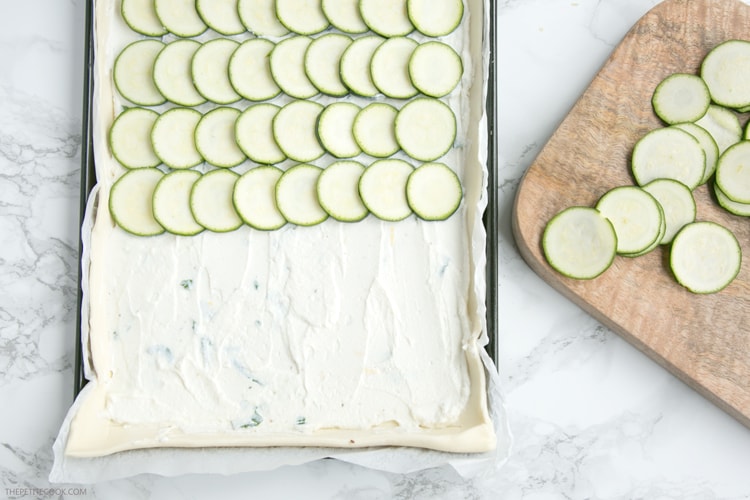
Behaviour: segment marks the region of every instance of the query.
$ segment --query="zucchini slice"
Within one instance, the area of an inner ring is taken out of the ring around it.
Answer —
[[[404,160],[396,159],[384,159],[373,162],[361,175],[358,188],[363,203],[372,214],[384,221],[399,221],[407,218],[413,213],[407,199],[406,188],[409,177],[414,170],[413,166]]]
[[[732,108],[742,108],[750,106],[750,42],[743,40],[727,40],[713,48],[703,59],[700,70],[701,78],[705,81],[714,102],[719,105]]]
[[[237,5],[237,0],[196,0],[196,9],[199,15],[206,25],[218,33],[229,36],[244,33],[246,29],[239,16]]]
[[[205,32],[208,27],[197,12],[195,0],[154,0],[154,6],[158,17],[166,29],[171,33],[177,36],[185,38],[195,37]]]
[[[616,255],[617,238],[613,224],[595,208],[574,206],[564,209],[553,217],[546,225],[542,238],[542,245],[546,260],[555,270],[567,277],[582,280],[593,279],[605,272],[611,265]]]
[[[159,116],[157,112],[144,108],[129,108],[118,116],[110,129],[109,138],[110,148],[115,159],[126,168],[133,169],[152,167],[158,166],[161,162],[155,152],[150,138],[152,129]]]
[[[280,150],[290,159],[304,163],[319,159],[325,152],[317,137],[317,122],[324,106],[314,101],[299,100],[290,102],[278,111],[272,122],[273,136]]]
[[[704,151],[697,139],[689,133],[674,127],[667,127],[652,130],[646,134],[635,144],[632,155],[631,164],[632,172],[637,184],[642,186],[658,178],[670,178],[681,182],[693,190],[703,179],[706,163]]]
[[[343,53],[340,60],[340,70],[342,82],[355,94],[366,97],[372,97],[379,93],[379,89],[373,83],[370,70],[372,57],[377,48],[386,40],[377,35],[367,35],[354,40]]]
[[[461,58],[451,46],[441,42],[433,41],[420,44],[413,52],[408,64],[408,68],[410,79],[415,88],[427,96],[439,98],[447,95],[453,91],[461,80],[463,73],[463,64]]]
[[[270,103],[263,103],[251,106],[244,110],[237,119],[235,125],[235,136],[237,144],[249,159],[257,163],[270,165],[280,163],[286,159],[286,155],[279,148],[273,136],[273,120],[280,108]]]
[[[708,88],[702,78],[693,74],[675,73],[668,76],[657,85],[651,100],[654,111],[661,120],[668,124],[672,124],[698,121],[706,112],[711,102],[711,98]]]
[[[673,125],[672,126],[683,130],[687,132],[697,139],[703,149],[705,156],[705,167],[703,176],[699,184],[704,184],[712,177],[715,172],[717,162],[719,155],[719,151],[718,146],[712,135],[706,130],[700,126],[693,123],[686,122]]]
[[[153,0],[122,0],[121,9],[121,15],[126,24],[135,32],[148,36],[159,37],[167,33],[167,29],[163,25],[157,16]]]
[[[654,250],[661,245],[662,240],[666,234],[666,230],[667,226],[665,217],[661,218],[661,222],[659,234],[655,240],[648,247],[641,251],[629,254],[623,254],[624,257],[633,258],[641,256],[646,254]]]
[[[359,7],[361,16],[366,25],[374,32],[386,38],[404,36],[412,32],[414,28],[407,12],[407,0],[359,0]]]
[[[736,202],[732,200],[725,194],[721,190],[717,183],[713,183],[714,191],[718,202],[720,206],[729,212],[735,215],[747,217],[750,217],[750,204]]]
[[[112,186],[108,203],[111,215],[116,224],[124,230],[132,234],[140,236],[154,236],[162,233],[166,230],[157,222],[153,215],[153,194],[156,186],[164,175],[158,168],[143,168],[128,171],[117,180]]]
[[[246,159],[245,155],[238,145],[235,136],[235,123],[240,114],[240,110],[230,107],[219,107],[207,112],[198,123],[195,130],[195,144],[197,149],[207,162],[217,167],[230,168],[240,164]]]
[[[731,200],[740,203],[750,203],[750,141],[742,141],[728,148],[720,157],[717,164],[716,175],[715,181],[718,186],[725,195]]]
[[[249,170],[236,181],[233,193],[233,201],[235,209],[244,222],[255,229],[267,231],[278,229],[285,225],[287,221],[278,209],[275,196],[276,186],[284,171],[272,166],[261,166]]]
[[[337,29],[345,33],[356,34],[366,33],[369,29],[362,18],[359,8],[359,0],[322,0],[321,5],[323,11],[330,24]]]
[[[418,44],[415,40],[407,37],[395,37],[384,41],[374,52],[370,63],[371,78],[376,88],[386,96],[399,99],[407,99],[416,95],[418,91],[411,82],[408,68],[410,59]]]
[[[270,68],[273,79],[283,92],[292,97],[299,99],[307,99],[318,94],[318,90],[309,79],[305,72],[305,54],[313,39],[306,36],[293,36],[283,40],[276,44],[269,57]]]
[[[669,263],[676,280],[683,286],[694,293],[705,294],[718,292],[730,284],[740,271],[742,258],[741,248],[734,234],[726,228],[714,222],[700,221],[685,226],[675,237],[671,246]]]
[[[201,43],[190,39],[180,39],[167,44],[155,59],[153,70],[153,77],[156,87],[167,100],[182,106],[197,106],[207,101],[195,88],[192,75],[192,59],[197,50],[201,47]]]
[[[192,189],[197,180],[201,178],[201,173],[195,170],[177,170],[167,174],[160,179],[153,192],[153,214],[156,221],[170,233],[185,236],[193,236],[203,231],[204,227],[197,223],[190,209],[190,197]]]
[[[685,185],[677,181],[670,179],[657,179],[643,186],[643,190],[652,195],[659,203],[663,210],[666,227],[665,232],[660,241],[660,244],[667,244],[671,242],[676,234],[680,230],[686,225],[696,220],[697,210],[696,203],[692,191]]]
[[[276,16],[275,4],[275,0],[238,0],[237,5],[238,13],[242,22],[247,29],[259,37],[267,36],[272,37],[282,37],[290,32],[283,24],[281,24]]]
[[[239,42],[226,38],[217,38],[206,42],[196,51],[192,59],[191,72],[196,90],[209,101],[219,104],[231,104],[242,98],[234,89],[229,78],[229,62],[234,52],[239,46]]]
[[[317,182],[322,171],[320,167],[308,164],[299,164],[288,169],[279,179],[275,188],[275,196],[278,209],[287,221],[300,226],[312,226],[323,222],[328,218],[328,214],[320,205],[317,194]]]
[[[454,171],[443,163],[426,163],[415,169],[410,175],[406,185],[406,195],[409,205],[416,215],[424,220],[433,221],[445,220],[455,213],[460,205],[463,195],[463,191],[460,180]]]
[[[350,37],[342,34],[330,33],[312,40],[306,51],[304,61],[304,71],[311,83],[322,93],[333,96],[343,96],[348,93],[348,89],[342,82],[340,71],[340,62],[342,55],[352,42]]]
[[[330,216],[339,221],[346,222],[356,222],[365,218],[369,212],[363,202],[359,193],[359,182],[365,168],[361,163],[350,160],[342,160],[333,163],[324,169],[319,176],[317,184],[317,194],[320,205]]]
[[[194,183],[190,195],[190,209],[196,221],[205,228],[214,232],[232,232],[242,226],[243,222],[237,213],[232,202],[234,187],[239,175],[230,169],[215,169],[203,175]]]
[[[310,35],[322,32],[329,27],[329,22],[322,9],[321,0],[276,0],[276,15],[278,19],[289,31],[302,35]]]
[[[742,136],[742,127],[738,117],[733,111],[722,106],[711,104],[705,115],[695,122],[710,133],[716,142],[719,149],[719,154],[722,154],[727,149],[741,140]]]
[[[637,186],[620,186],[610,190],[601,197],[595,207],[600,213],[612,223],[617,237],[617,253],[622,255],[639,254],[659,244],[664,217],[663,209],[654,196]]]
[[[274,42],[261,38],[247,39],[235,50],[230,59],[228,67],[229,80],[235,91],[242,97],[251,101],[262,101],[271,99],[280,94],[281,90],[273,78],[269,63],[269,55],[275,46]]]
[[[382,158],[388,157],[399,151],[399,146],[395,134],[395,121],[399,111],[389,104],[382,102],[373,102],[361,110],[354,119],[352,131],[356,142],[363,152],[373,157]]]
[[[396,139],[401,149],[414,159],[426,162],[436,160],[448,152],[453,146],[456,136],[456,118],[450,107],[438,99],[428,98],[419,98],[411,101],[401,108],[395,120],[394,130]]]
[[[444,36],[454,31],[459,25],[463,17],[464,8],[462,0],[407,0],[407,12],[410,19],[415,28],[421,33],[430,37],[439,37]]]
[[[117,57],[114,63],[113,74],[114,83],[119,93],[126,99],[135,104],[143,106],[154,106],[163,104],[166,100],[154,83],[153,72],[154,63],[158,55],[165,46],[163,42],[153,39],[145,39],[130,43],[124,48]]]
[[[159,116],[154,123],[151,132],[151,141],[155,153],[164,164],[173,169],[188,169],[198,165],[204,160],[201,154],[197,149],[195,143],[195,132],[198,124],[202,118],[202,114],[193,108],[171,108]]]
[[[318,122],[318,137],[323,148],[332,155],[338,158],[353,158],[362,152],[354,136],[354,122],[361,108],[352,102],[340,101],[328,105],[321,113]]]

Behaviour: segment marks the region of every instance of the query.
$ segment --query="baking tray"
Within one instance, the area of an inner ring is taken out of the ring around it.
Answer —
[[[498,306],[497,267],[498,263],[497,240],[498,218],[496,166],[498,144],[495,136],[497,115],[496,78],[496,2],[489,1],[489,26],[483,42],[488,48],[489,61],[486,105],[488,137],[487,163],[488,175],[488,205],[482,218],[487,232],[486,255],[486,318],[489,341],[485,348],[492,359],[497,363]],[[82,227],[86,206],[91,192],[96,182],[93,146],[92,103],[94,84],[94,43],[93,0],[86,2],[85,11],[85,21],[83,99],[79,227]],[[82,316],[81,311],[83,296],[82,287],[82,265],[83,243],[79,237],[77,313],[75,332],[74,395],[76,397],[86,383],[83,366],[84,360],[81,338]]]

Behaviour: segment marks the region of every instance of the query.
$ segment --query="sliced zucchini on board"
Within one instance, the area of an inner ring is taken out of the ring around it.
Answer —
[[[683,286],[692,292],[701,294],[714,293],[723,289],[731,283],[740,271],[742,258],[741,248],[734,234],[726,228],[714,222],[700,221],[685,226],[675,237],[672,243],[670,253],[670,267],[677,281]]]
[[[281,108],[272,120],[273,136],[280,150],[290,159],[304,163],[313,161],[321,157],[325,152],[317,137],[317,126],[318,118],[325,106],[313,101],[298,100],[292,101]]]
[[[402,99],[407,99],[415,96],[418,92],[411,81],[408,68],[410,59],[419,43],[409,37],[395,37],[384,41],[374,52],[371,59],[370,70],[373,83],[377,89],[387,97]]]
[[[235,124],[240,114],[240,110],[230,107],[218,107],[204,114],[195,129],[195,144],[197,149],[207,162],[217,167],[230,168],[238,165],[246,159],[245,155],[239,147],[235,138]]]
[[[395,121],[399,111],[389,104],[382,102],[375,102],[368,105],[359,112],[355,118],[352,131],[355,139],[362,151],[371,156],[381,158],[389,157],[399,151],[399,146],[395,134]]]
[[[278,181],[284,172],[274,166],[261,166],[249,170],[238,179],[235,184],[232,198],[235,209],[244,222],[253,228],[267,231],[281,228],[287,222],[277,207],[275,194]]]
[[[137,236],[152,236],[162,234],[165,230],[153,216],[153,194],[157,184],[165,175],[157,168],[143,168],[128,171],[117,180],[112,186],[109,198],[109,210],[115,223],[124,230]]]
[[[428,98],[419,98],[411,101],[401,108],[396,117],[394,126],[395,136],[400,148],[411,157],[417,160],[428,162],[438,159],[449,151],[453,146],[456,136],[456,118],[450,107],[438,99]]]
[[[259,37],[282,37],[290,32],[283,24],[281,24],[276,16],[275,4],[275,0],[238,0],[237,5],[238,14],[246,29]]]
[[[718,185],[714,182],[714,191],[718,202],[720,206],[729,212],[735,215],[747,217],[750,216],[750,204],[746,203],[739,203],[732,200],[725,194],[721,190]]]
[[[132,30],[144,35],[158,37],[167,33],[167,29],[163,25],[156,14],[154,0],[122,0],[121,9],[121,14],[125,22]]]
[[[712,100],[719,105],[732,108],[741,108],[750,106],[750,42],[743,40],[727,40],[713,48],[705,57],[701,65],[700,72],[701,77],[706,83],[710,92]]]
[[[109,142],[112,153],[116,160],[126,168],[133,169],[155,167],[161,163],[154,150],[150,137],[153,126],[159,117],[158,113],[150,109],[142,108],[129,108],[118,116],[114,121],[109,134]]]
[[[386,38],[403,36],[412,32],[414,28],[407,12],[407,0],[360,0],[359,3],[360,14],[365,24],[374,32]]]
[[[453,91],[461,80],[463,73],[463,64],[461,58],[451,46],[441,42],[433,41],[420,44],[413,52],[408,64],[408,68],[410,79],[415,88],[427,96],[439,98],[447,95]]]
[[[321,5],[323,11],[330,24],[337,29],[345,33],[356,34],[366,33],[369,29],[362,18],[359,8],[359,0],[322,0]]]
[[[201,47],[201,43],[190,39],[180,39],[167,44],[155,59],[153,70],[153,80],[157,88],[166,99],[181,106],[196,106],[206,102],[206,98],[197,91],[193,82],[192,69],[192,60],[197,50]]]
[[[154,63],[158,55],[165,46],[163,42],[153,39],[145,39],[130,43],[124,48],[117,57],[114,63],[113,74],[114,83],[119,93],[126,99],[135,104],[146,106],[154,106],[163,104],[166,100],[154,83],[153,72]]]
[[[340,61],[342,55],[352,42],[351,38],[343,34],[331,33],[320,36],[311,42],[306,51],[304,61],[304,71],[311,83],[322,93],[333,96],[343,96],[348,93],[348,89],[342,81],[340,71]]]
[[[660,244],[667,244],[671,242],[678,231],[686,225],[695,221],[697,213],[696,203],[691,190],[683,184],[677,181],[670,179],[657,179],[643,186],[643,190],[652,195],[659,203],[663,209],[665,222],[666,226],[664,235],[660,238]]]
[[[359,106],[351,102],[339,101],[328,105],[320,114],[317,126],[317,133],[321,144],[326,151],[338,158],[353,158],[362,152],[354,136],[354,121],[361,110]]]
[[[196,221],[205,228],[214,232],[229,232],[237,229],[244,223],[236,211],[232,202],[234,187],[239,175],[230,169],[216,169],[204,174],[194,183],[190,196],[190,209]]]
[[[378,35],[367,35],[362,37],[355,39],[343,53],[340,60],[340,70],[342,82],[355,94],[366,97],[372,97],[378,94],[379,90],[374,84],[372,79],[370,70],[372,57],[377,48],[386,40]]]
[[[713,175],[715,171],[717,162],[719,155],[719,150],[715,140],[711,134],[703,128],[693,123],[680,123],[673,126],[689,133],[698,140],[705,154],[705,165],[703,177],[699,184],[705,184]]]
[[[403,160],[397,159],[384,159],[376,161],[366,168],[360,179],[358,188],[363,203],[372,214],[384,221],[399,221],[407,218],[412,214],[412,210],[408,202],[406,194],[406,187],[409,177],[414,170],[412,165]]]
[[[416,215],[424,220],[433,221],[445,220],[455,213],[460,205],[463,194],[461,183],[455,172],[443,163],[426,163],[416,168],[409,176],[406,186],[406,195],[409,205]]]
[[[610,190],[601,197],[595,207],[600,213],[612,223],[617,237],[617,253],[622,255],[639,254],[650,248],[654,248],[660,242],[662,226],[664,222],[664,214],[661,205],[651,194],[637,186],[620,186]]]
[[[281,90],[272,77],[269,61],[269,55],[276,45],[272,42],[262,38],[253,38],[245,41],[235,50],[230,59],[228,67],[229,80],[235,91],[244,98],[253,101],[263,101],[271,99],[280,94]]]
[[[179,37],[188,38],[198,36],[206,31],[208,27],[197,12],[196,7],[195,0],[154,0],[154,6],[158,17],[165,28],[171,33]]]
[[[290,31],[302,35],[310,35],[319,33],[325,30],[329,27],[329,21],[322,9],[321,0],[276,0],[276,16],[281,23]]]
[[[309,79],[305,72],[305,54],[313,39],[305,36],[294,36],[285,39],[276,44],[269,57],[270,68],[273,79],[283,92],[291,97],[301,99],[307,99],[318,94],[318,90]]]
[[[312,226],[323,222],[328,218],[328,214],[321,206],[318,200],[317,189],[318,178],[323,170],[319,167],[308,164],[299,164],[288,169],[279,179],[275,188],[275,196],[278,209],[287,221],[300,226]]]
[[[320,205],[334,219],[344,222],[356,222],[365,218],[369,212],[363,202],[359,193],[359,182],[365,168],[361,163],[350,160],[341,160],[330,165],[321,172],[317,184],[317,194]]]
[[[407,12],[410,19],[415,28],[421,33],[430,37],[439,37],[444,36],[454,31],[459,25],[462,19],[464,9],[462,0],[407,0]]]
[[[280,163],[286,159],[286,155],[279,148],[273,136],[273,120],[280,108],[270,103],[263,103],[251,106],[245,109],[236,120],[235,127],[235,138],[239,147],[249,159],[257,163],[270,165]]]
[[[672,127],[666,127],[652,130],[639,139],[634,148],[631,161],[632,172],[638,185],[642,186],[658,178],[670,178],[681,182],[693,190],[703,179],[706,164],[704,151],[697,139],[683,130]]]
[[[218,33],[229,36],[244,33],[246,29],[239,16],[237,5],[237,0],[196,0],[196,9],[199,15],[206,25]]]
[[[153,215],[157,222],[169,232],[173,234],[185,236],[193,236],[203,231],[204,227],[197,223],[190,209],[190,198],[192,189],[197,180],[201,178],[201,173],[195,170],[179,170],[168,173],[159,180],[153,192]]]
[[[179,107],[170,109],[159,116],[154,123],[151,132],[151,139],[153,150],[162,163],[173,169],[187,169],[197,166],[203,161],[203,157],[196,147],[195,142],[195,132],[198,124],[202,118],[202,114],[196,109]]]
[[[568,277],[576,279],[592,279],[600,275],[610,267],[617,253],[617,238],[614,227],[610,221],[594,208],[576,206],[565,209],[554,216],[546,225],[542,238],[542,245],[546,260],[555,270]]]
[[[721,191],[731,200],[740,203],[750,203],[750,141],[742,141],[728,148],[719,158],[717,165],[715,181]]]
[[[229,62],[234,52],[239,46],[239,42],[226,38],[217,38],[206,42],[196,51],[192,60],[191,71],[196,90],[209,101],[219,104],[229,104],[240,100],[241,96],[236,92],[229,79]]]
[[[698,121],[706,112],[711,102],[711,98],[708,88],[702,78],[696,75],[683,73],[674,73],[667,77],[658,84],[652,96],[652,106],[657,116],[667,124],[672,124]]]
[[[711,104],[705,115],[695,122],[710,133],[716,142],[719,149],[719,154],[721,154],[728,148],[741,140],[742,134],[742,128],[738,116],[731,110],[715,104]]]

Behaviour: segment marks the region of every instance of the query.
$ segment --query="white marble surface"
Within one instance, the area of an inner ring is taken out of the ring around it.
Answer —
[[[512,456],[496,476],[467,482],[445,469],[403,476],[393,475],[330,461],[255,475],[166,477],[146,476],[71,489],[66,485],[48,485],[47,476],[52,462],[51,445],[72,398],[73,334],[76,314],[77,236],[85,0],[28,0],[0,3],[0,241],[0,478],[0,498],[243,498],[374,499],[489,498],[538,500],[572,498],[625,499],[689,499],[750,498],[750,432],[545,285],[517,255],[510,229],[510,210],[519,178],[626,31],[657,0],[508,0],[498,2],[501,154],[498,163],[501,217],[499,232],[501,325],[499,364],[514,441]]]

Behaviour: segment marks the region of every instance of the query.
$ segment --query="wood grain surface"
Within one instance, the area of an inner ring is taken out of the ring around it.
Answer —
[[[667,265],[668,247],[637,258],[617,257],[612,267],[595,280],[579,281],[560,276],[546,262],[541,251],[541,235],[548,220],[557,212],[571,205],[593,206],[599,197],[612,187],[634,183],[629,167],[632,147],[647,131],[663,126],[651,109],[650,98],[657,83],[673,72],[697,73],[703,57],[714,46],[729,38],[750,39],[750,7],[736,0],[666,0],[647,13],[627,34],[524,175],[516,197],[513,216],[513,230],[519,249],[527,263],[549,284],[740,421],[750,427],[750,220],[730,214],[719,207],[707,185],[695,189],[699,220],[714,220],[733,230],[742,245],[744,261],[738,278],[723,291],[710,295],[694,295],[676,283]],[[743,126],[748,116],[742,115]]]

